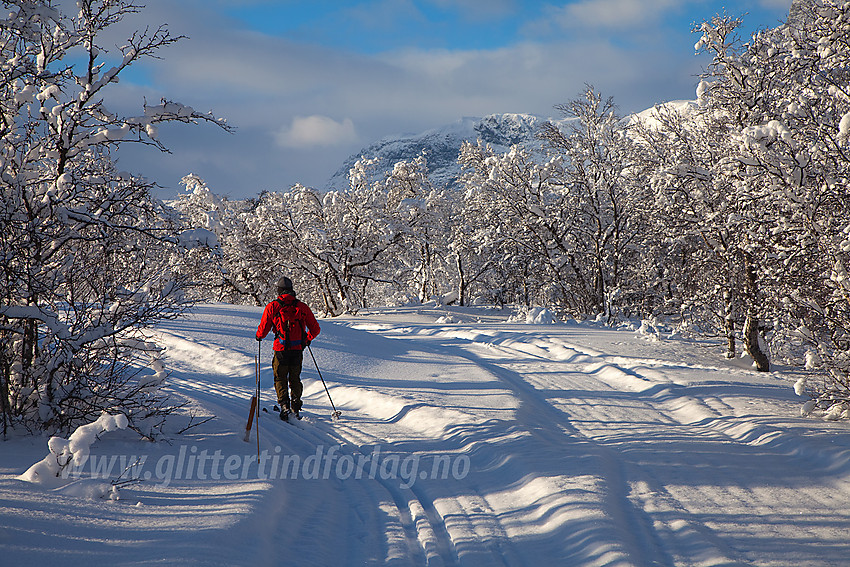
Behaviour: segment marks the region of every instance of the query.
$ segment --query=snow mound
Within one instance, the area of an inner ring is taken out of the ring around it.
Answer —
[[[81,467],[89,457],[91,445],[99,438],[100,434],[127,428],[128,420],[124,414],[112,415],[103,412],[97,420],[89,424],[83,425],[77,428],[68,439],[54,436],[48,440],[48,447],[51,452],[40,461],[34,464],[17,478],[23,481],[41,485],[47,488],[57,488],[70,484],[67,473],[70,467]]]
[[[509,318],[507,322],[517,322],[535,325],[545,325],[554,324],[559,321],[553,311],[543,307],[534,307],[525,312],[521,312],[516,315]]]
[[[548,309],[540,307],[530,309],[526,317],[526,323],[533,324],[553,324],[557,322],[557,319],[552,311]]]
[[[88,478],[84,479],[80,479],[54,489],[55,493],[87,500],[107,500],[116,501],[120,499],[118,486],[100,479]]]

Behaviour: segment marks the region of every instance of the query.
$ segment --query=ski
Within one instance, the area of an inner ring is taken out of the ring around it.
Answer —
[[[249,415],[245,430],[244,438],[242,439],[246,442],[249,442],[250,435],[254,420],[258,401],[256,396],[252,396]]]
[[[271,411],[269,408],[265,407],[262,408],[262,411],[266,413],[274,413],[279,414],[280,410],[279,410],[278,406],[274,406]],[[304,416],[299,412],[298,413],[294,412],[290,412],[288,416],[294,416],[298,420],[302,420]],[[288,422],[291,420],[287,419],[281,419],[281,421]]]

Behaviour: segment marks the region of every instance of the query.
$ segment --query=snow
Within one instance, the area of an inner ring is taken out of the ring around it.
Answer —
[[[356,162],[364,158],[377,159],[377,164],[369,180],[376,181],[384,178],[398,162],[416,159],[424,150],[428,161],[428,177],[436,188],[457,184],[461,171],[458,161],[458,152],[463,142],[480,140],[500,152],[509,151],[512,145],[521,145],[540,156],[544,155],[542,142],[535,136],[541,123],[550,121],[560,126],[568,124],[572,119],[549,119],[529,114],[505,113],[488,115],[483,117],[465,117],[455,122],[414,134],[401,134],[386,137],[362,149],[350,156],[328,181],[325,186],[326,190],[343,188],[349,186],[349,172]]]
[[[110,415],[104,411],[99,418],[93,422],[79,427],[66,439],[54,436],[48,440],[49,454],[40,461],[34,464],[17,478],[23,481],[56,489],[69,484],[68,476],[62,472],[68,467],[82,467],[89,458],[91,446],[98,438],[100,434],[126,428],[128,424],[128,418],[122,414]]]
[[[758,374],[742,359],[725,360],[723,344],[672,339],[659,327],[637,333],[638,324],[616,330],[597,322],[559,322],[486,307],[466,308],[436,305],[373,310],[325,321],[312,349],[342,419],[332,420],[329,399],[308,355],[304,363],[305,419],[286,425],[269,412],[260,414],[259,439],[242,440],[251,395],[254,390],[255,331],[262,309],[227,305],[198,306],[187,318],[162,323],[155,331],[165,346],[170,387],[202,416],[216,415],[214,420],[156,443],[144,442],[110,416],[78,430],[69,440],[51,441],[51,450],[80,450],[79,465],[59,488],[22,480],[21,476],[44,455],[45,439],[14,435],[0,445],[0,543],[4,564],[231,565],[432,565],[844,565],[848,556],[850,424],[821,415],[792,388],[801,377],[785,370]],[[273,405],[269,342],[261,343],[262,407]],[[138,481],[119,487],[109,481],[126,472]]]
[[[626,125],[633,125],[639,122],[644,124],[650,128],[656,129],[660,127],[661,123],[658,118],[659,111],[667,111],[676,113],[687,116],[694,114],[694,109],[699,105],[698,101],[684,100],[678,100],[659,104],[654,107],[645,110],[628,116],[625,120]],[[698,91],[698,96],[702,95],[708,87],[708,83],[701,82],[701,90]]]
[[[840,141],[847,141],[850,136],[850,112],[843,115],[839,123],[839,132],[838,136]]]
[[[203,228],[186,229],[178,234],[177,238],[179,245],[187,248],[204,247],[215,248],[218,244],[218,238],[214,232]]]

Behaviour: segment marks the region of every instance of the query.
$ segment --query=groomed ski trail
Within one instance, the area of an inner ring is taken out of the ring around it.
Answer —
[[[579,325],[532,326],[499,322],[437,324],[438,312],[395,310],[389,318],[382,313],[323,322],[323,335],[312,345],[342,419],[331,421],[331,410],[314,370],[305,360],[305,406],[316,417],[308,423],[279,424],[269,413],[260,420],[263,445],[307,457],[321,448],[337,447],[335,459],[366,460],[375,446],[398,457],[468,459],[470,472],[462,478],[430,478],[426,464],[413,479],[392,478],[277,480],[268,498],[291,499],[298,512],[293,518],[282,512],[276,529],[269,528],[268,536],[286,542],[294,557],[314,556],[318,564],[479,565],[787,565],[791,557],[797,565],[840,564],[836,550],[850,548],[829,524],[850,525],[845,508],[829,503],[830,494],[850,495],[846,482],[811,465],[819,447],[798,443],[780,420],[795,426],[796,401],[788,383],[704,356],[683,360],[679,348],[629,332]],[[824,525],[816,545],[788,515],[818,519]],[[330,550],[319,534],[344,534]],[[271,395],[271,375],[264,360],[264,396]],[[840,454],[823,468],[845,468]],[[806,477],[815,480],[809,487],[797,482]],[[772,478],[769,470],[784,471]]]
[[[367,311],[357,316],[325,320],[313,349],[341,419],[333,421],[327,395],[308,358],[303,367],[305,420],[282,423],[274,413],[259,413],[260,465],[254,432],[248,444],[242,440],[254,379],[255,332],[261,309],[209,304],[153,330],[166,346],[171,388],[207,423],[156,443],[141,443],[130,434],[106,436],[93,447],[103,456],[145,454],[143,481],[123,489],[120,502],[89,501],[27,485],[15,477],[45,452],[40,442],[5,445],[17,451],[0,472],[0,546],[10,565],[61,560],[63,564],[300,565],[491,566],[840,566],[850,554],[850,424],[800,418],[791,375],[757,373],[740,361],[725,361],[719,347],[586,324],[533,325],[506,321],[507,313],[492,309],[402,308]],[[262,407],[274,406],[270,340],[262,344]]]
[[[452,329],[430,325],[382,326],[381,334],[415,342],[420,349],[426,340],[434,353],[458,353],[502,382],[519,402],[516,414],[518,426],[534,437],[533,452],[538,465],[561,458],[565,472],[571,469],[571,459],[584,459],[583,469],[598,481],[599,504],[605,519],[593,528],[612,537],[605,562],[642,565],[787,565],[792,555],[796,564],[842,564],[837,556],[829,561],[824,543],[801,534],[813,517],[826,528],[830,547],[845,545],[831,524],[847,525],[849,514],[830,500],[848,496],[848,484],[843,475],[817,468],[818,459],[829,469],[846,470],[847,449],[822,446],[828,439],[803,444],[786,430],[771,425],[777,416],[757,414],[747,396],[768,396],[768,407],[792,417],[796,409],[789,384],[742,369],[649,358],[608,355],[593,348],[579,346],[556,335],[580,336],[588,330],[555,328],[545,333],[468,328],[461,324]],[[569,564],[585,564],[595,559],[583,554],[574,557],[566,547],[561,558]],[[597,330],[596,335],[611,334],[612,346],[626,338],[622,332]],[[834,459],[817,458],[825,448],[833,451]],[[745,376],[746,383],[735,384],[729,373]],[[568,541],[571,528],[554,540]],[[792,516],[807,518],[799,525]],[[686,452],[676,448],[684,442]],[[571,501],[562,511],[576,505]]]

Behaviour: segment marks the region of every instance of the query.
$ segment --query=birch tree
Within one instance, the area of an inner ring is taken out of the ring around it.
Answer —
[[[79,0],[75,15],[63,15],[48,1],[4,2],[5,19],[0,20],[0,155],[0,252],[4,259],[0,272],[0,405],[4,427],[21,424],[34,429],[65,430],[99,416],[102,410],[122,411],[138,431],[149,431],[172,406],[159,388],[165,378],[156,347],[141,330],[156,319],[176,316],[186,304],[184,292],[191,283],[176,267],[182,249],[198,244],[188,235],[181,235],[174,214],[151,196],[152,185],[142,177],[117,170],[114,151],[122,144],[135,142],[166,150],[157,136],[157,125],[164,122],[210,122],[226,128],[223,122],[173,101],[144,106],[139,116],[121,116],[110,111],[104,101],[123,70],[179,40],[164,27],[136,32],[112,53],[97,42],[109,27],[140,10],[139,6],[123,0]]]

